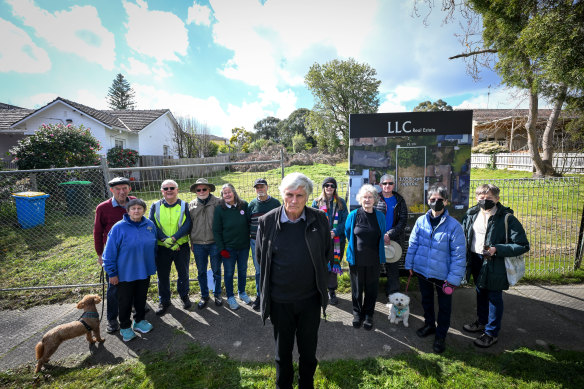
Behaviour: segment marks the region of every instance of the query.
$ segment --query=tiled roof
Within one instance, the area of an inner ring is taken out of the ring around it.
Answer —
[[[60,100],[73,107],[104,124],[114,127],[121,128],[125,128],[123,124],[119,119],[111,115],[106,111],[99,110],[59,97],[53,101]]]
[[[23,108],[16,106],[0,102],[0,109],[23,109]]]
[[[118,119],[119,120],[132,131],[137,132],[141,130],[160,117],[170,110],[167,109],[162,109],[158,110],[113,110],[101,111],[104,113]]]
[[[502,119],[514,117],[527,117],[529,110],[527,109],[473,109],[473,120],[480,124],[495,121]],[[551,114],[551,109],[539,109],[539,118],[543,117],[547,118]]]
[[[30,114],[34,112],[35,110],[19,108],[20,109],[0,109],[0,131],[11,130],[10,126],[15,123],[19,121]]]

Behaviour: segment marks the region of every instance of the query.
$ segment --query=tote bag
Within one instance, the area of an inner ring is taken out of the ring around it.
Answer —
[[[515,285],[525,274],[525,262],[523,254],[518,256],[504,258],[508,281],[511,286]],[[506,243],[508,243],[508,218],[511,214],[505,214],[505,225]]]

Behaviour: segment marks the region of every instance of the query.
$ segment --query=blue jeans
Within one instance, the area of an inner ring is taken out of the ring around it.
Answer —
[[[256,240],[254,239],[250,239],[250,245],[252,258],[255,269],[255,270],[256,291],[258,299],[260,296],[260,274],[261,272],[259,263],[256,258],[255,252],[256,244]]]
[[[107,321],[117,321],[118,317],[119,308],[118,307],[118,294],[117,289],[118,291],[117,285],[112,285],[114,284],[109,283],[109,276],[105,272],[105,278],[108,285],[106,297],[107,301]]]
[[[485,324],[485,333],[496,338],[501,328],[502,317],[504,309],[504,305],[502,295],[502,291],[491,291],[487,289],[481,289],[477,287],[476,290],[477,294],[476,298],[477,304],[477,317],[480,324]]]
[[[422,298],[422,303],[424,314],[425,324],[436,328],[436,338],[440,338],[444,339],[450,326],[450,322],[452,306],[452,295],[446,295],[442,290],[441,285],[445,282],[435,279],[425,279],[424,277],[418,276],[420,290]],[[434,288],[437,293],[439,309],[437,319],[436,317],[434,307]]]
[[[160,303],[166,305],[170,304],[171,291],[170,290],[170,272],[173,261],[178,274],[177,285],[177,292],[181,298],[187,297],[189,293],[189,271],[190,251],[188,243],[181,244],[179,251],[174,251],[163,246],[158,246],[158,251],[156,261],[158,280],[158,287]]]
[[[211,266],[213,274],[214,283],[215,287],[214,294],[216,297],[221,296],[221,257],[215,243],[211,244],[193,244],[192,250],[193,252],[198,272],[198,276],[197,278],[200,286],[202,298],[209,298],[209,289],[207,281],[207,276],[208,258],[210,257]]]
[[[229,248],[225,248],[230,254],[229,258],[223,258],[224,272],[224,279],[227,298],[234,296],[233,285],[233,280],[236,262],[237,263],[238,273],[238,292],[240,293],[245,292],[247,269],[247,263],[249,255],[249,247],[241,250],[237,250]]]

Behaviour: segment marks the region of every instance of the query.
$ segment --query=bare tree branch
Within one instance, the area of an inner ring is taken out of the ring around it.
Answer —
[[[462,53],[448,58],[448,59],[453,60],[451,59],[464,58],[482,54],[491,53],[497,53],[497,49],[484,49],[482,50],[474,51],[466,53]]]

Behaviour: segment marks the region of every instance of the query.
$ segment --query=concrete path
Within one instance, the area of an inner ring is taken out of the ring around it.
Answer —
[[[205,310],[199,311],[194,303],[190,311],[184,311],[178,298],[164,317],[158,317],[151,311],[146,318],[154,325],[154,331],[125,344],[118,335],[105,334],[105,318],[100,329],[107,342],[91,347],[83,337],[64,342],[50,361],[72,367],[81,364],[115,364],[127,359],[138,358],[146,351],[174,354],[184,349],[192,342],[209,346],[219,354],[224,354],[236,360],[273,362],[274,351],[272,327],[269,321],[263,326],[259,314],[246,305],[234,312],[225,307],[216,308],[212,302]],[[584,351],[584,285],[552,286],[525,285],[513,288],[504,294],[505,312],[499,342],[489,349],[478,349],[472,344],[473,336],[462,331],[463,324],[474,320],[475,289],[463,288],[455,290],[451,326],[447,340],[447,348],[474,350],[487,353],[497,353],[523,346],[531,348],[546,347]],[[409,293],[412,298],[410,328],[389,323],[385,296],[380,295],[377,302],[374,330],[354,329],[351,325],[352,317],[350,295],[340,295],[340,305],[327,308],[327,321],[321,321],[317,356],[321,360],[390,356],[406,351],[431,352],[433,338],[419,339],[414,331],[423,325],[419,292]],[[34,346],[49,329],[57,325],[78,319],[81,313],[73,304],[38,306],[29,310],[1,311],[0,316],[0,371],[35,363]]]

